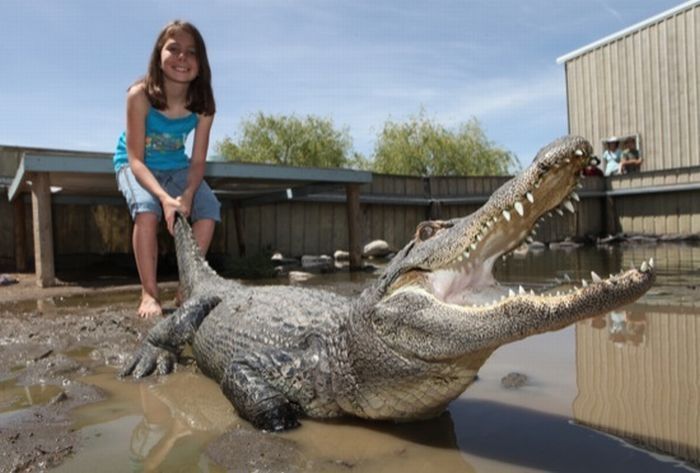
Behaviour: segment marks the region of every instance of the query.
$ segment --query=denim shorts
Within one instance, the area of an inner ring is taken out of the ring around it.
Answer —
[[[162,207],[159,199],[141,185],[135,177],[130,167],[127,165],[120,168],[116,175],[118,187],[126,199],[129,210],[133,220],[140,213],[148,212],[155,213],[160,221],[162,217]],[[206,182],[202,181],[194,196],[190,216],[193,221],[204,219],[211,219],[220,223],[220,203]],[[160,171],[151,170],[153,175],[167,193],[174,197],[180,196],[186,188],[188,173],[188,168],[176,170]]]

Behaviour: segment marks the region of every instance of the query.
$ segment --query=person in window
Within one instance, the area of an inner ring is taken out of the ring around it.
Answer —
[[[592,156],[589,161],[587,166],[583,169],[582,174],[585,176],[604,176],[603,171],[599,168],[600,163],[600,159],[596,156]]]
[[[633,138],[629,138],[624,142],[625,148],[622,153],[622,157],[620,165],[620,172],[623,174],[635,173],[640,171],[642,160],[639,152],[636,146],[636,140]]]
[[[620,173],[621,153],[619,147],[619,139],[615,137],[611,137],[606,141],[605,146],[606,148],[602,156],[605,163],[605,176],[615,175]]]

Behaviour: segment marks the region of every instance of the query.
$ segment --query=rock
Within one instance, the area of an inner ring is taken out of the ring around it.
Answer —
[[[276,265],[283,266],[292,266],[299,265],[299,260],[294,258],[290,258],[284,257],[284,255],[276,251],[271,257],[271,261]]]
[[[328,272],[334,270],[334,260],[330,256],[324,255],[316,256],[304,255],[301,259],[301,264],[302,268],[306,271],[311,271]]]
[[[337,261],[345,261],[349,260],[350,254],[349,256],[349,252],[342,250],[338,250],[334,252],[333,258]]]
[[[364,246],[363,251],[363,257],[384,257],[392,253],[395,253],[395,250],[391,248],[387,242],[383,240],[374,240]]]
[[[529,250],[528,244],[524,243],[514,250],[513,249],[513,253],[514,257],[519,258],[525,258]]]
[[[49,405],[54,405],[64,401],[68,399],[68,398],[67,394],[63,391],[60,392],[60,393],[55,396],[49,401]]]
[[[577,248],[583,245],[568,238],[564,240],[559,242],[553,242],[549,244],[550,249],[563,249],[568,250]]]
[[[517,389],[527,384],[528,378],[525,374],[514,372],[512,372],[507,375],[501,379],[501,384],[504,388],[509,389]]]
[[[19,283],[17,279],[8,274],[0,274],[0,286],[5,286],[14,284]]]
[[[539,241],[534,241],[528,245],[528,249],[531,251],[541,251],[545,250],[548,246],[544,243]]]
[[[310,273],[301,271],[290,271],[288,274],[289,280],[292,284],[305,282],[314,277],[314,275]]]

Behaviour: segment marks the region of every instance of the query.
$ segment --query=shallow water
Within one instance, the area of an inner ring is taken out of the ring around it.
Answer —
[[[619,471],[624,472],[693,470],[680,459],[700,463],[700,247],[670,244],[544,251],[500,262],[495,270],[500,281],[541,290],[567,283],[565,273],[576,283],[583,277],[589,280],[591,269],[603,276],[654,256],[658,273],[657,284],[640,301],[614,313],[580,323],[563,330],[534,337],[500,348],[485,364],[476,383],[450,405],[449,412],[431,421],[399,425],[350,419],[329,423],[305,420],[302,428],[286,434],[260,434],[238,418],[214,382],[187,370],[159,380],[119,381],[110,368],[87,379],[109,393],[108,400],[76,409],[74,420],[84,439],[84,448],[55,471],[224,471],[212,458],[225,463],[234,471],[329,471],[384,472]],[[343,273],[315,279],[308,283],[352,295],[366,276]],[[512,371],[527,375],[527,383],[519,389],[504,389],[500,380]],[[51,395],[31,395],[41,403]]]

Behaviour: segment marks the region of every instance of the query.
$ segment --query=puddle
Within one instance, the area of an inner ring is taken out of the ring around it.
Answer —
[[[37,405],[44,405],[59,393],[62,390],[57,386],[47,385],[18,386],[14,378],[0,381],[0,414],[14,411]]]
[[[214,382],[187,369],[161,379],[149,379],[138,382],[118,380],[110,368],[80,379],[106,391],[108,399],[73,410],[72,417],[82,440],[82,448],[54,471],[195,471],[210,472],[229,471],[414,472],[618,471],[623,472],[697,470],[682,461],[700,462],[700,297],[700,247],[671,244],[655,246],[627,246],[543,251],[497,263],[496,274],[501,281],[530,288],[548,288],[569,277],[574,285],[594,271],[604,276],[654,256],[659,273],[655,287],[637,303],[620,310],[558,331],[529,338],[498,349],[480,370],[479,379],[437,419],[418,423],[398,424],[345,419],[333,422],[303,421],[303,428],[284,434],[261,434],[239,418]],[[28,394],[8,379],[1,382],[0,408],[9,411],[48,401],[57,392],[51,387],[31,387]],[[311,279],[306,285],[354,295],[372,275],[339,273]],[[525,385],[517,389],[504,389],[500,380],[512,371],[527,375]],[[90,357],[90,346],[68,353],[75,359]],[[112,295],[98,303],[113,304],[123,295]],[[99,302],[74,299],[66,304]]]

